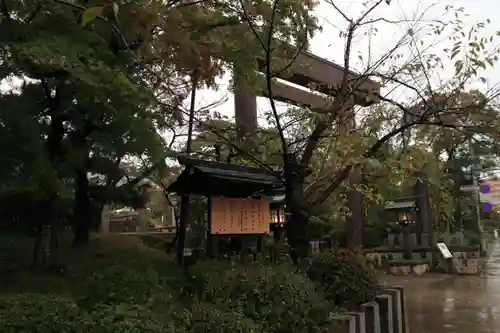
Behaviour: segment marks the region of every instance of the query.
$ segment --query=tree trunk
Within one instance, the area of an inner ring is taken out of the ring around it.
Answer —
[[[290,217],[287,224],[286,230],[290,253],[291,258],[294,264],[298,264],[301,260],[307,257],[309,253],[309,247],[308,226],[309,218],[308,214],[304,211],[300,209],[290,209]]]
[[[57,184],[49,182],[47,183],[41,183],[48,200],[42,209],[40,209],[42,218],[36,236],[32,267],[46,267],[50,265],[57,265],[58,258],[57,239],[57,226],[60,216],[57,207],[60,198],[57,189]],[[60,170],[65,154],[62,142],[65,133],[64,122],[64,118],[62,112],[62,83],[58,82],[52,89],[47,81],[42,79],[42,86],[43,86],[48,109],[48,114],[51,120],[47,138],[45,145],[51,165],[57,177],[54,181],[60,180]]]
[[[361,183],[361,170],[359,166],[353,166],[351,171],[348,176],[349,189],[347,194],[348,200],[348,204],[351,214],[347,220],[346,229],[346,247],[353,250],[362,247],[363,243],[364,215],[363,196],[355,187],[355,186]],[[343,129],[348,136],[356,130],[356,123],[354,110],[351,108],[345,110],[345,121],[343,124]]]
[[[31,266],[32,269],[43,267],[44,258],[42,258],[42,240],[43,242],[42,232],[43,224],[39,223],[36,228],[35,233],[35,240],[32,257]]]
[[[309,253],[309,237],[308,233],[309,221],[309,207],[306,206],[306,202],[303,185],[304,177],[304,172],[294,156],[290,154],[285,157],[284,169],[285,181],[285,197],[287,208],[290,214],[289,218],[286,224],[286,233],[288,241],[290,254],[292,261],[297,265],[302,259],[307,257]]]
[[[349,176],[349,185],[353,188],[350,188],[347,195],[348,199],[348,207],[350,208],[351,214],[347,220],[346,229],[346,248],[354,250],[363,246],[364,213],[363,200],[363,194],[351,186],[361,183],[360,182],[361,179],[359,167],[355,167],[351,172]]]
[[[420,210],[422,226],[421,227],[421,233],[425,233],[428,235],[427,240],[430,242],[433,238],[434,229],[433,224],[433,219],[431,210],[429,189],[429,185],[428,176],[424,167],[416,174],[421,180],[418,186],[418,194],[421,198],[421,205]],[[434,244],[428,243],[426,244],[421,244],[421,246],[429,246]]]
[[[79,170],[76,174],[76,185],[75,196],[73,204],[73,230],[74,234],[73,243],[74,246],[84,246],[88,245],[90,238],[91,218],[90,213],[91,209],[90,204],[90,200],[88,194],[89,183],[87,175],[85,171]]]
[[[455,201],[454,210],[454,219],[455,223],[453,227],[456,231],[463,231],[462,211],[461,202],[461,172],[460,167],[458,161],[454,156],[450,154],[450,160],[453,168],[452,172],[454,184],[453,189],[453,196]]]
[[[35,241],[31,266],[33,269],[46,268],[50,266],[54,266],[58,264],[58,240],[57,229],[53,227],[56,225],[57,215],[54,197],[44,203],[43,207],[40,211],[40,219],[37,226],[35,237]]]
[[[416,173],[417,180],[414,186],[414,195],[418,197],[419,207],[417,214],[417,231],[416,229],[418,244],[423,247],[434,246],[434,229],[429,194],[429,186],[428,177],[425,170],[425,166]],[[437,257],[435,254],[431,253],[431,258],[432,264],[435,264]],[[423,233],[427,234],[427,237],[422,237]]]
[[[459,185],[454,187],[458,187],[458,189],[454,188],[455,196],[454,219],[455,222],[452,228],[447,228],[450,233],[453,227],[453,231],[463,231],[463,220],[461,203],[460,192],[460,184],[457,184]]]
[[[73,229],[74,233],[73,242],[72,241],[73,246],[82,247],[84,247],[88,245],[90,240],[90,230],[89,230],[87,221],[85,221],[83,217],[79,216],[74,218],[74,224]]]

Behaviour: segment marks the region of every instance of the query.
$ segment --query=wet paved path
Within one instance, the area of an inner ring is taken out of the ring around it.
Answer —
[[[410,323],[410,333],[500,333],[500,244],[497,242],[487,263],[487,271],[481,276],[462,276],[428,275],[420,277],[387,277],[387,283],[400,284],[405,286],[408,310],[408,319]]]

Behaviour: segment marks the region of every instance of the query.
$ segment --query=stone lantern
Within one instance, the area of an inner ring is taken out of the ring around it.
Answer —
[[[412,228],[415,224],[416,216],[418,209],[417,201],[413,198],[402,198],[389,202],[385,207],[385,211],[390,213],[393,217],[395,213],[395,215],[397,222],[402,228],[403,239],[402,243],[403,251],[403,255],[404,259],[412,259],[412,247],[411,234]]]

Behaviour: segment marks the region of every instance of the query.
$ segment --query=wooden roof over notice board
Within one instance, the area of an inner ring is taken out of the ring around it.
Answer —
[[[208,196],[219,196],[239,198],[280,194],[284,192],[282,180],[278,173],[273,173],[268,170],[263,169],[231,164],[199,160],[184,157],[180,157],[179,162],[185,166],[185,169],[173,184],[169,185],[168,192],[183,194],[192,194]]]

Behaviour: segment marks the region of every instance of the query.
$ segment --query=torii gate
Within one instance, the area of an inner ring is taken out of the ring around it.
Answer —
[[[328,110],[334,97],[334,87],[340,86],[344,75],[344,68],[332,62],[306,51],[302,51],[298,55],[288,71],[291,75],[278,77],[283,80],[306,88],[309,90],[303,90],[276,80],[272,84],[272,91],[274,99],[296,105],[303,105],[318,110]],[[249,91],[247,87],[242,87],[239,83],[241,79],[235,75],[234,80],[235,84],[234,99],[236,126],[240,137],[254,134],[257,128],[257,109],[256,96],[262,96],[269,97],[267,91]],[[349,71],[348,76],[350,86],[353,90],[353,104],[366,107],[379,102],[378,95],[380,91],[380,84],[362,75]],[[261,73],[265,71],[265,60],[257,59],[256,69]],[[292,46],[284,45],[283,47],[292,54],[296,52]],[[317,94],[310,89],[311,85],[318,87],[315,91],[324,95]]]
[[[328,110],[335,96],[334,87],[340,87],[346,70],[342,67],[306,51],[302,51],[298,54],[287,73],[292,73],[287,76],[282,75],[278,78],[309,89],[303,90],[276,80],[272,81],[272,91],[274,99],[296,105],[304,105],[316,110]],[[257,118],[257,109],[256,96],[268,96],[268,91],[249,91],[247,87],[239,84],[240,79],[235,73],[234,82],[235,87],[234,96],[235,118],[237,132],[240,139],[247,137],[254,137],[258,127]],[[379,102],[380,84],[362,75],[349,71],[348,74],[349,86],[353,91],[353,98],[349,100],[344,128],[348,131],[355,128],[354,115],[351,108],[356,105],[366,107]],[[348,229],[346,241],[349,247],[362,245],[362,232],[358,226],[363,225],[364,217],[362,207],[363,196],[357,190],[351,189],[348,194],[349,207],[352,211],[351,222],[346,224]],[[359,183],[361,175],[359,168],[354,168],[350,174],[348,180],[351,185]],[[257,70],[261,73],[265,72],[265,62],[262,58],[257,60]],[[295,48],[289,45],[283,44],[283,48],[291,54],[297,53]],[[316,91],[324,95],[313,92],[310,88],[311,84],[317,87]]]

